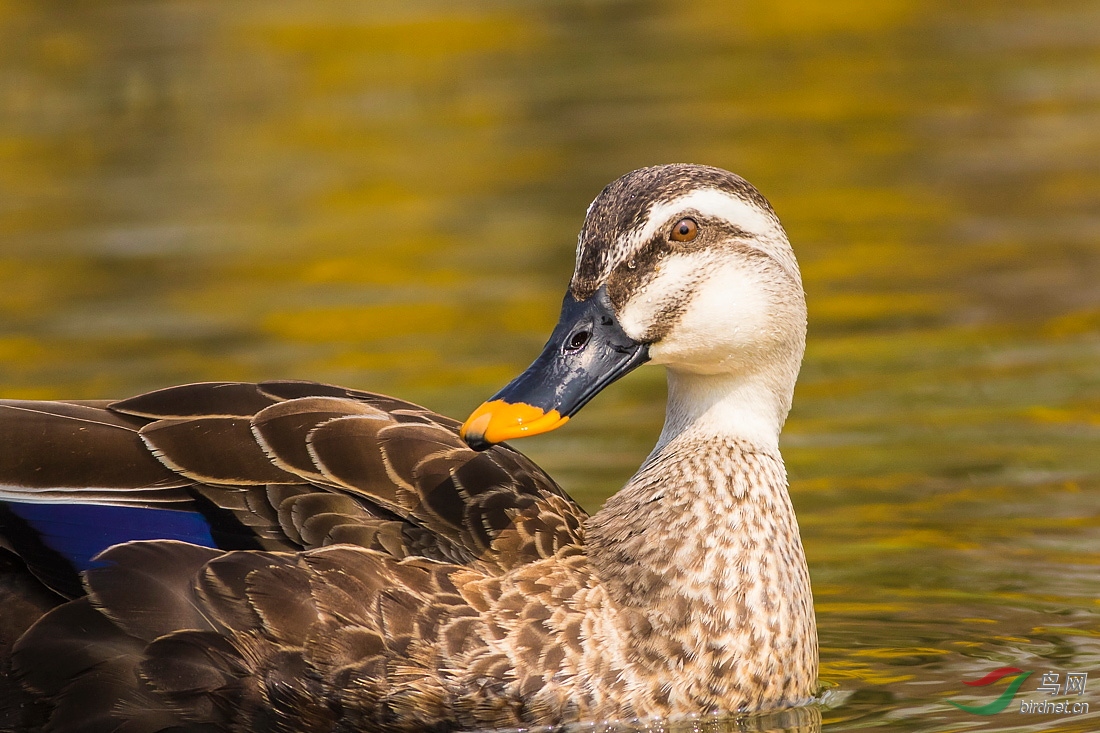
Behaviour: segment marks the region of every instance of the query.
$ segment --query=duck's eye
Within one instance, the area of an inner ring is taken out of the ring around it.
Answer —
[[[567,351],[575,351],[580,349],[586,345],[591,337],[591,332],[586,330],[580,330],[571,335],[566,348]]]
[[[698,235],[698,225],[696,221],[690,218],[683,218],[675,224],[670,233],[670,238],[675,241],[684,242],[692,241]]]

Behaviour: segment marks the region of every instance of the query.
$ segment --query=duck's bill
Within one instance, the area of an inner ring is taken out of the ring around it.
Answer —
[[[619,325],[605,290],[601,288],[585,301],[576,301],[570,292],[565,295],[559,321],[541,354],[527,370],[474,411],[461,428],[461,435],[474,450],[483,450],[494,444],[513,439],[543,433],[561,426],[606,386],[648,360],[648,345],[629,338]]]

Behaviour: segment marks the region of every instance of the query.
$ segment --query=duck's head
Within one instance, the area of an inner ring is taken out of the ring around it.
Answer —
[[[805,304],[798,266],[780,222],[766,199],[749,182],[727,171],[706,166],[679,164],[638,169],[609,184],[590,205],[578,242],[576,268],[563,302],[560,319],[540,357],[524,372],[473,413],[462,427],[462,435],[474,449],[558,428],[607,385],[647,361],[667,365],[672,388],[666,434],[698,421],[750,421],[750,439],[763,430],[765,442],[775,439],[787,413],[804,346],[806,321]]]

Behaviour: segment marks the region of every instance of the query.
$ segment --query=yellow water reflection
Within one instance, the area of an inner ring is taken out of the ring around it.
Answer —
[[[942,702],[968,680],[999,664],[1100,672],[1097,548],[1100,542],[1100,114],[1100,6],[1088,0],[941,3],[671,0],[510,4],[495,2],[69,2],[0,3],[0,388],[12,397],[105,397],[191,380],[298,377],[396,393],[460,417],[527,364],[555,321],[584,207],[606,182],[637,166],[685,159],[731,168],[758,184],[779,210],[802,263],[811,319],[808,353],[784,445],[817,595],[824,679],[838,683],[842,704],[825,712],[826,729],[952,730],[978,723]],[[660,428],[663,381],[657,370],[640,370],[592,404],[565,429],[521,446],[593,508],[637,467]],[[983,729],[1038,725],[1044,721],[1006,717]],[[1094,728],[1096,717],[1064,722],[1066,731]]]

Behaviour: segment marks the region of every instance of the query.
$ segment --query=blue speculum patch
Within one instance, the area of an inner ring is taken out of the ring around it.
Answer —
[[[42,543],[67,559],[78,572],[103,565],[92,561],[94,557],[111,546],[129,541],[165,539],[183,541],[216,549],[207,520],[197,512],[110,505],[27,503],[7,501],[7,507],[38,533]]]

